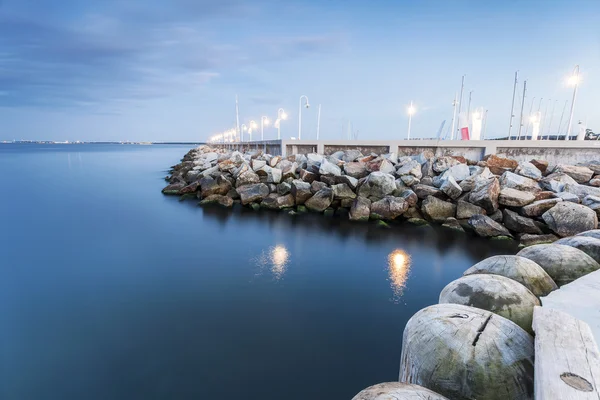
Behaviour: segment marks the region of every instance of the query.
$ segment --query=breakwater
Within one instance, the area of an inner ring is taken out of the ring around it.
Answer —
[[[189,151],[179,164],[173,166],[162,193],[200,200],[200,205],[215,204],[230,208],[236,203],[255,209],[281,210],[295,215],[310,211],[357,221],[373,220],[385,227],[404,222],[420,225],[437,224],[454,231],[471,233],[492,239],[517,239],[524,246],[550,242],[585,231],[597,228],[600,205],[600,161],[583,165],[551,164],[543,160],[518,161],[494,155],[487,156],[481,161],[470,160],[460,156],[437,156],[429,150],[412,156],[399,156],[395,153],[377,154],[364,154],[359,150],[338,151],[327,156],[315,153],[274,156],[257,149],[243,153],[227,149],[201,146]]]

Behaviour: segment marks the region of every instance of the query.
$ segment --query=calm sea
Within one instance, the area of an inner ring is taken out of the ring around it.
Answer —
[[[0,398],[4,400],[260,399],[264,400],[349,399],[365,386],[397,379],[403,329],[408,319],[421,308],[436,302],[441,289],[474,263],[493,254],[516,252],[511,246],[440,231],[403,225],[390,230],[313,215],[294,217],[279,213],[205,208],[160,194],[168,167],[178,162],[189,146],[64,145],[0,145]]]

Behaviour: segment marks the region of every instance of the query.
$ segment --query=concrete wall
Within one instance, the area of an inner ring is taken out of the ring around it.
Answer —
[[[305,154],[313,152],[324,154],[331,154],[337,151],[351,149],[359,149],[363,154],[396,152],[400,155],[415,155],[427,150],[431,151],[438,156],[447,155],[460,155],[466,158],[478,161],[488,154],[504,155],[519,160],[543,159],[553,163],[568,163],[573,164],[589,161],[600,161],[600,141],[539,141],[493,140],[471,141],[405,140],[393,141],[369,140],[280,140],[244,143],[224,146],[235,146],[246,148],[258,148],[275,155]]]

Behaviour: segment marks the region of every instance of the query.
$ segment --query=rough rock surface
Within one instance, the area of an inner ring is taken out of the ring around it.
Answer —
[[[409,320],[404,330],[399,381],[422,385],[451,399],[467,400],[472,399],[500,400],[513,399],[533,399],[533,361],[534,353],[533,338],[525,331],[511,321],[488,311],[466,306],[453,304],[438,304],[420,310]]]
[[[570,246],[555,244],[541,244],[528,247],[520,251],[517,255],[523,257],[527,258],[535,262],[546,271],[551,278],[560,286],[571,282],[580,277],[596,270],[600,269],[600,265],[591,257],[582,251]]]
[[[325,211],[331,204],[334,196],[332,188],[325,187],[317,192],[309,199],[304,203],[307,208],[312,211],[321,212]]]
[[[484,237],[497,237],[501,236],[512,237],[509,231],[503,226],[489,217],[485,215],[473,215],[468,221],[469,224],[478,235]]]
[[[543,268],[533,261],[525,257],[510,255],[499,255],[490,257],[476,264],[464,272],[463,276],[478,274],[490,274],[503,276],[511,279],[523,285],[537,297],[545,296],[559,287],[556,284]]]
[[[503,209],[503,222],[504,226],[510,230],[519,233],[538,234],[544,234],[540,227],[538,222],[530,218],[524,217],[508,209]]]
[[[408,204],[403,199],[396,197],[390,196],[386,196],[381,200],[371,203],[371,217],[374,219],[388,220],[392,220],[402,215],[408,208]]]
[[[370,212],[371,202],[369,199],[358,196],[354,201],[350,209],[349,215],[349,219],[353,221],[367,221],[370,216]]]
[[[467,219],[475,215],[485,215],[486,211],[483,208],[462,200],[457,201],[456,219]]]
[[[482,179],[477,181],[475,187],[471,192],[469,196],[469,202],[470,202],[483,208],[490,214],[494,212],[498,209],[498,199],[500,191],[500,185],[498,179],[494,177],[487,179]]]
[[[269,189],[267,185],[263,183],[259,183],[257,184],[251,184],[242,186],[236,189],[240,196],[241,202],[244,205],[254,202],[261,201],[269,195]]]
[[[540,305],[538,298],[522,284],[503,276],[490,274],[481,275],[466,275],[448,284],[442,291],[439,297],[439,304],[450,303],[474,307],[489,311],[508,319],[512,321],[529,333],[533,334],[532,326],[533,308]]]
[[[535,196],[533,193],[521,191],[515,189],[509,188],[505,188],[500,191],[498,201],[500,205],[515,207],[521,207],[527,205],[531,203],[535,200]]]
[[[351,399],[353,400],[435,400],[448,400],[447,398],[421,386],[412,384],[397,382],[388,382],[384,383],[380,383],[369,387],[363,390]]]
[[[423,202],[421,206],[421,210],[426,217],[431,220],[437,222],[444,222],[447,218],[455,216],[456,210],[456,206],[452,203],[444,201],[432,196],[428,196]]]
[[[571,246],[582,251],[592,258],[598,263],[600,264],[600,240],[592,237],[580,236],[574,236],[570,237],[563,238],[555,242],[555,244]]]
[[[552,231],[562,237],[572,236],[598,227],[598,219],[596,213],[588,207],[570,202],[560,202],[542,215],[543,219]]]

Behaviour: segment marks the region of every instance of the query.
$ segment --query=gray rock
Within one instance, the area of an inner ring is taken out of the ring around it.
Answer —
[[[421,164],[417,161],[416,160],[412,160],[407,163],[401,166],[396,172],[396,176],[411,175],[419,179],[423,176],[421,168]]]
[[[443,173],[443,177],[445,178],[451,175],[457,183],[462,181],[470,177],[470,170],[468,165],[464,164],[458,164],[451,167]]]
[[[342,155],[342,160],[347,163],[356,161],[358,158],[363,157],[363,154],[358,150],[346,150],[345,149],[343,157]]]
[[[542,188],[558,193],[564,191],[564,185],[567,184],[575,185],[578,183],[568,175],[563,173],[553,173],[540,180],[539,184]]]
[[[394,174],[396,170],[394,164],[389,160],[388,159],[384,159],[381,163],[379,169],[380,172],[382,172],[390,174]],[[419,170],[420,172],[420,167]]]
[[[600,197],[600,188],[596,187],[588,186],[575,183],[576,184],[570,184],[568,183],[564,185],[563,190],[566,192],[574,194],[578,196],[581,201],[587,196],[591,196]]]
[[[444,201],[432,196],[428,196],[422,203],[421,208],[422,213],[430,220],[436,222],[444,222],[447,218],[451,217],[455,217],[456,211],[456,206],[452,203]]]
[[[596,239],[600,239],[600,229],[594,229],[596,230],[591,230],[580,233],[575,236],[578,236],[591,237]]]
[[[495,213],[489,214],[488,215],[489,217],[496,222],[501,223],[503,222],[503,215],[501,210],[499,209],[494,212]]]
[[[333,200],[333,191],[330,187],[325,187],[317,192],[309,199],[304,203],[308,210],[319,212],[322,212],[330,206]]]
[[[456,219],[468,219],[475,215],[484,215],[487,213],[483,208],[462,200],[458,200],[457,204]]]
[[[530,217],[538,217],[540,216],[552,208],[563,200],[559,198],[554,198],[552,199],[542,200],[536,201],[526,206],[522,207],[520,212],[523,216]]]
[[[542,173],[535,165],[530,162],[522,161],[515,170],[516,174],[538,181],[542,178]]]
[[[450,399],[484,399],[488,400],[533,399],[534,381],[534,339],[525,331],[508,319],[478,308],[454,304],[437,304],[420,310],[407,322],[403,337],[399,381],[420,384]]]
[[[497,237],[501,236],[512,237],[509,231],[503,226],[489,217],[484,215],[473,215],[468,221],[469,224],[478,235],[484,237]]]
[[[446,219],[444,223],[442,225],[443,228],[446,228],[457,232],[461,232],[463,233],[465,232],[463,228],[459,222],[456,218],[451,217]]]
[[[520,207],[527,205],[533,202],[535,198],[534,194],[530,192],[526,192],[510,188],[505,188],[500,191],[498,203],[505,206]]]
[[[555,197],[562,199],[563,201],[570,202],[578,204],[580,200],[578,196],[572,193],[566,192],[557,192],[559,193],[555,193]]]
[[[200,194],[201,198],[205,198],[213,194],[226,195],[232,187],[229,181],[225,179],[220,177],[216,179],[209,177],[205,177],[200,180]]]
[[[298,164],[295,162],[291,162],[286,160],[282,160],[280,164],[280,165],[282,172],[282,179],[284,180],[289,178],[294,179],[298,178],[297,177]]]
[[[591,257],[582,251],[570,246],[555,244],[539,244],[524,248],[517,255],[532,260],[542,267],[555,282],[560,286],[569,283],[578,278],[589,273],[600,269],[600,265]]]
[[[364,197],[369,197],[382,198],[393,193],[396,187],[394,176],[378,171],[370,174],[358,190],[358,195]]]
[[[236,188],[242,187],[242,186],[246,185],[255,184],[260,182],[260,178],[256,173],[249,169],[247,169],[247,170],[238,175],[236,181]]]
[[[344,170],[345,174],[354,178],[359,179],[367,176],[368,172],[364,163],[356,162],[349,162],[344,165]]]
[[[560,202],[543,214],[542,217],[551,230],[562,237],[570,236],[599,227],[598,226],[598,218],[595,212],[591,209],[585,206],[568,202]]]
[[[440,190],[446,194],[449,198],[456,199],[462,194],[462,190],[452,175],[448,175],[442,184]],[[460,165],[465,165],[464,163]]]
[[[200,201],[199,205],[215,204],[219,205],[223,207],[230,208],[233,206],[233,199],[230,197],[222,195],[217,194],[213,194],[208,196]]]
[[[177,183],[172,183],[168,185],[164,188],[162,189],[162,193],[168,195],[178,195],[181,189],[182,190],[185,186],[186,188],[186,183],[184,182],[175,182]]]
[[[552,234],[544,234],[540,235],[532,234],[524,234],[519,237],[520,242],[520,246],[525,247],[540,244],[547,244],[552,243],[559,239],[556,235]]]
[[[349,219],[353,221],[368,221],[370,214],[371,202],[369,199],[362,197],[357,197],[352,204],[349,214]]]
[[[539,184],[535,180],[513,173],[509,171],[505,171],[502,175],[500,179],[500,185],[502,189],[509,188],[528,192],[535,193],[539,192],[542,190]]]
[[[497,178],[493,177],[493,178],[477,180],[475,188],[471,192],[469,196],[469,202],[470,202],[483,208],[490,214],[494,212],[498,209],[498,199],[500,191],[500,185]]]
[[[420,184],[421,184],[429,186],[433,186],[433,179],[431,177],[425,176],[422,179],[421,177]]]
[[[521,216],[515,212],[504,208],[503,213],[503,223],[505,227],[515,232],[519,233],[538,234],[538,235],[543,233],[540,227],[535,223],[537,222],[532,219]]]
[[[555,244],[564,245],[570,246],[578,249],[582,251],[595,260],[596,262],[600,264],[600,240],[592,237],[580,236],[569,237],[563,238],[555,242]]]
[[[267,162],[263,160],[253,159],[251,163],[252,167],[252,170],[256,172],[257,171],[263,169],[266,165],[267,167]]]
[[[357,197],[356,195],[350,188],[347,184],[343,183],[341,184],[334,185],[330,188],[332,188],[334,196],[334,199],[353,199]]]
[[[277,193],[282,196],[287,194],[291,192],[291,184],[284,182],[283,182],[277,185]]]
[[[335,178],[336,185],[337,184],[344,183],[348,185],[350,189],[355,190],[357,187],[358,183],[358,179],[352,177],[347,175],[342,175],[340,176]]]
[[[309,171],[305,169],[301,169],[299,174],[300,178],[301,179],[305,182],[309,183],[309,184],[318,179],[318,174]]]
[[[390,196],[386,196],[381,200],[371,203],[371,212],[370,217],[374,219],[388,220],[392,220],[402,215],[408,208],[408,203],[401,198]]]
[[[508,319],[514,322],[524,330],[532,334],[533,310],[535,306],[540,306],[540,302],[536,296],[523,285],[513,280],[503,276],[487,274],[477,275],[466,275],[448,284],[442,291],[439,298],[439,304],[450,303],[474,307],[489,311]]]
[[[438,189],[434,187],[420,184],[416,184],[418,185],[414,185],[411,189],[415,192],[419,199],[424,199],[428,197],[429,196],[434,196],[438,197],[444,194]]]
[[[301,180],[294,180],[291,185],[291,194],[294,196],[296,204],[301,205],[303,204],[313,195],[311,191],[311,185],[308,183]]]
[[[313,194],[319,191],[324,188],[328,187],[329,186],[325,183],[320,181],[313,181],[311,184],[311,191]]]
[[[435,173],[433,169],[433,160],[430,159],[423,163],[421,168],[422,176],[431,178],[431,177],[435,176]]]
[[[560,172],[564,173],[568,175],[572,178],[578,183],[586,183],[591,180],[594,173],[590,168],[583,166],[576,166],[570,165],[560,164],[556,166],[555,172]]]
[[[527,258],[513,255],[496,255],[488,258],[476,264],[464,272],[463,276],[481,274],[486,274],[499,275],[513,280],[521,284],[538,297],[545,296],[554,290],[559,288],[549,275],[545,272],[543,268],[533,261]]]
[[[404,189],[399,195],[398,197],[400,197],[406,201],[409,206],[410,207],[415,207],[418,201],[418,197],[415,192],[410,189]]]
[[[319,172],[321,175],[327,175],[340,176],[341,174],[341,169],[336,165],[330,162],[326,159],[324,159],[321,163],[320,165]]]
[[[589,181],[589,185],[595,187],[600,187],[600,177],[596,176],[594,178]]]
[[[251,204],[249,203],[261,201],[269,195],[269,189],[267,185],[263,183],[259,183],[257,184],[252,184],[246,185],[236,188],[236,190],[240,196],[241,202],[244,205]]]
[[[444,172],[450,168],[459,164],[460,164],[460,162],[454,158],[449,156],[441,156],[443,157],[438,157],[433,163],[432,167],[435,172],[440,173]]]
[[[417,178],[411,175],[404,175],[399,179],[407,186],[412,186],[416,184],[420,183],[420,180]]]
[[[401,400],[449,400],[444,397],[430,390],[418,385],[398,382],[387,382],[374,385],[367,388],[358,393],[352,400],[390,400],[394,399]]]

